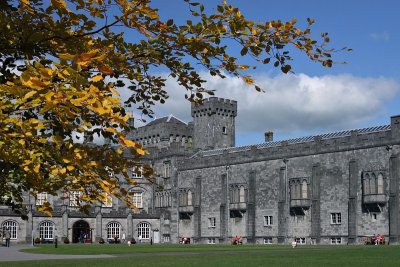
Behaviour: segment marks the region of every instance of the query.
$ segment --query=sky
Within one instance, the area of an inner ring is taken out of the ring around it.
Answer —
[[[361,1],[337,0],[333,1],[311,0],[290,0],[280,1],[258,0],[228,0],[228,2],[240,8],[247,19],[260,21],[297,19],[299,25],[304,25],[308,16],[316,21],[312,28],[313,35],[316,39],[322,32],[328,32],[331,40],[331,46],[335,48],[350,47],[353,52],[340,52],[333,54],[334,60],[347,62],[347,64],[338,64],[330,68],[326,68],[317,63],[313,63],[303,55],[294,53],[294,60],[290,62],[295,73],[283,74],[271,65],[258,65],[258,69],[248,72],[256,78],[256,82],[264,89],[264,93],[257,92],[236,78],[218,79],[202,72],[209,88],[216,90],[215,96],[232,99],[238,101],[238,114],[236,118],[236,146],[264,143],[264,131],[274,131],[274,141],[300,137],[390,124],[390,116],[400,115],[400,58],[399,54],[400,34],[399,20],[400,0],[365,0]],[[185,90],[169,77],[166,89],[170,96],[165,105],[157,105],[154,110],[157,118],[172,114],[186,122],[192,121],[190,114],[190,104],[184,98]],[[162,18],[172,18],[176,21],[186,19],[187,9],[182,0],[155,0],[155,4],[159,7]],[[202,1],[210,10],[220,2],[215,0]]]

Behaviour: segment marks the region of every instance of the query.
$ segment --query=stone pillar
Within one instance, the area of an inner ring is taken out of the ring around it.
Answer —
[[[358,185],[358,168],[357,163],[354,159],[349,162],[349,193],[348,220],[348,244],[355,244],[357,241],[357,194],[359,186]]]
[[[33,228],[33,217],[32,210],[31,207],[27,215],[28,217],[28,219],[26,225],[26,243],[31,244],[32,244],[33,240],[32,232]],[[1,237],[0,239],[2,239]]]
[[[195,238],[199,243],[201,236],[201,177],[197,177],[195,181],[195,194],[194,213],[194,232]]]
[[[255,243],[255,210],[256,188],[256,175],[255,171],[251,171],[249,174],[249,180],[248,184],[249,186],[248,190],[247,205],[247,240],[248,243]]]
[[[399,161],[399,157],[394,155],[390,158],[389,162],[390,174],[389,172],[390,177],[389,200],[389,244],[398,244],[399,240],[399,232],[400,234],[399,227],[399,178],[400,172],[399,170],[400,166]]]
[[[312,197],[311,199],[312,203],[311,208],[311,238],[318,244],[320,243],[321,233],[320,209],[320,179],[321,175],[320,166],[319,164],[312,166],[312,174],[311,183],[312,187],[311,189],[312,193]]]
[[[229,243],[227,229],[227,220],[229,219],[227,215],[227,198],[228,194],[227,185],[227,176],[228,175],[225,174],[221,175],[221,194],[220,215],[220,243],[224,242]]]
[[[127,238],[128,240],[132,239],[133,235],[133,227],[132,223],[133,225],[132,218],[132,213],[131,210],[128,214],[127,219],[127,228],[126,230],[127,234]]]
[[[286,194],[287,190],[286,186],[286,167],[281,167],[279,171],[279,186],[278,207],[278,243],[283,244],[285,243],[285,241],[287,234],[287,227],[286,222],[288,214],[286,212]]]
[[[101,237],[102,239],[102,219],[101,206],[96,206],[95,209],[96,217],[96,221],[95,238],[95,242],[98,242]]]
[[[62,237],[64,238],[68,237],[72,242],[72,237],[69,237],[68,234],[68,212],[67,205],[63,205],[62,208]]]

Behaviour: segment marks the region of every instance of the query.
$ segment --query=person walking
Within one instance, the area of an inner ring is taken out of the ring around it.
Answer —
[[[4,232],[4,237],[6,241],[6,247],[10,247],[11,232],[10,231],[8,227]]]

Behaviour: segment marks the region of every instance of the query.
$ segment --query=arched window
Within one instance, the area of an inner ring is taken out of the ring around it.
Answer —
[[[375,174],[372,174],[370,178],[370,194],[376,194],[376,178]]]
[[[240,186],[239,191],[239,202],[241,203],[245,202],[245,190],[244,186]]]
[[[40,222],[39,229],[39,235],[40,239],[45,240],[51,240],[55,237],[53,236],[54,230],[54,226],[53,222],[49,221],[45,221],[41,223]]]
[[[121,228],[121,224],[117,222],[112,222],[108,224],[107,225],[107,239],[114,239],[116,236],[119,240],[120,238]]]
[[[364,193],[365,195],[369,195],[370,193],[370,186],[369,181],[370,179],[369,174],[366,174],[364,177],[363,183],[364,189]]]
[[[187,204],[188,206],[192,206],[193,205],[192,198],[193,197],[192,194],[191,190],[188,190],[187,195]]]
[[[305,199],[309,198],[308,197],[308,188],[307,181],[305,180],[303,180],[301,187],[302,194],[302,198]]]
[[[17,239],[17,229],[18,231],[17,223],[14,221],[9,221],[11,220],[3,222],[2,227],[2,228],[4,232],[7,228],[10,231],[11,235],[11,239]]]
[[[138,237],[141,237],[143,239],[150,239],[150,225],[151,224],[144,222],[138,224],[137,231]]]
[[[379,173],[377,179],[377,194],[384,194],[384,188],[383,177],[382,173]]]

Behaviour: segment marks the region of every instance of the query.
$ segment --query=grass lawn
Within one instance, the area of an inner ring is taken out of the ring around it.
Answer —
[[[120,245],[61,245],[56,249],[52,246],[42,246],[38,249],[24,250],[29,252],[40,253],[69,254],[115,254],[116,258],[106,258],[63,260],[55,260],[20,262],[0,262],[0,266],[69,266],[78,265],[79,267],[92,266],[100,267],[105,266],[112,266],[173,267],[187,266],[194,267],[237,267],[294,266],[298,267],[329,266],[341,267],[348,266],[355,267],[378,266],[383,267],[400,266],[400,246],[300,246],[294,249],[287,246],[273,246],[249,245],[237,246],[215,245],[144,245],[131,247]]]

